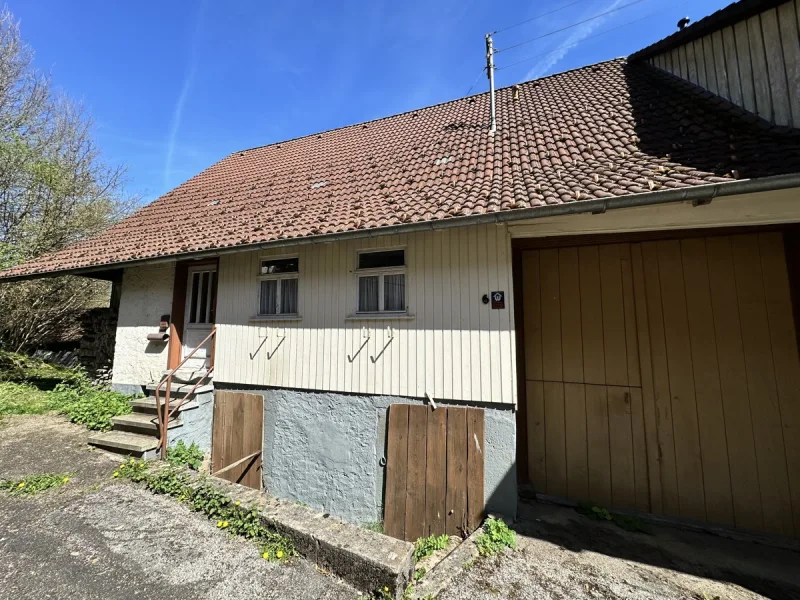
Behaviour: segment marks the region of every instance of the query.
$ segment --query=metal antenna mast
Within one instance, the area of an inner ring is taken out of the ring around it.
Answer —
[[[495,93],[495,88],[494,73],[495,69],[493,56],[494,54],[492,35],[487,33],[485,37],[486,43],[486,56],[487,64],[486,68],[490,86],[490,134],[494,134],[496,131],[496,116]]]

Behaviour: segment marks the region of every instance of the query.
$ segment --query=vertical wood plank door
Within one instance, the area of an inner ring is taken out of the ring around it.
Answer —
[[[609,507],[630,509],[800,538],[800,360],[795,319],[797,298],[793,299],[783,233],[773,232],[688,238],[522,252],[529,474],[537,493],[587,501]]]
[[[214,475],[229,481],[259,490],[262,486],[263,416],[263,396],[254,394],[225,391],[216,391],[215,398],[212,433],[212,442],[211,471]]]
[[[389,409],[385,498],[384,527],[387,534],[397,538],[412,541],[431,535],[465,535],[479,527],[484,513],[484,409],[453,407],[440,407],[435,410],[428,406],[401,404],[392,404]]]

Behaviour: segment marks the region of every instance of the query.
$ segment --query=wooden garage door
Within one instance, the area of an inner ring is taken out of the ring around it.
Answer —
[[[523,287],[530,477],[538,492],[601,504],[790,535],[800,534],[800,368],[782,235],[770,233],[525,251],[523,255]]]

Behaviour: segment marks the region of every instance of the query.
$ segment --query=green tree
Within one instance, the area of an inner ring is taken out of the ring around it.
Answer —
[[[134,203],[123,194],[123,169],[104,163],[92,137],[93,123],[80,105],[55,91],[48,76],[33,68],[33,51],[22,40],[18,23],[6,8],[0,11],[0,270],[59,249],[98,233],[126,214]],[[60,277],[0,285],[0,344],[14,350],[34,347],[55,330],[63,330],[81,308],[99,305],[108,300],[108,283],[80,277]]]

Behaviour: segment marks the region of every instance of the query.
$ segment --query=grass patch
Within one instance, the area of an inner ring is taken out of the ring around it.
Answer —
[[[187,466],[193,470],[198,471],[204,459],[204,453],[194,441],[191,445],[187,446],[183,440],[179,440],[175,445],[169,447],[167,454],[167,461],[174,466]]]
[[[378,521],[376,522],[369,522],[362,525],[363,528],[377,533],[385,534],[385,530],[384,525],[382,521]]]
[[[42,414],[54,411],[51,404],[49,394],[30,385],[6,381],[0,381],[0,419],[8,415],[19,414]]]
[[[31,475],[20,479],[4,479],[0,480],[0,489],[6,490],[12,495],[16,496],[29,495],[34,495],[47,490],[61,486],[69,482],[70,473],[44,473]]]
[[[130,459],[118,466],[113,475],[116,478],[126,478],[136,482],[143,482],[150,492],[171,496],[186,504],[194,511],[203,513],[210,519],[215,521],[217,528],[226,530],[231,534],[241,536],[258,544],[262,558],[275,562],[285,562],[298,555],[290,538],[271,530],[264,525],[256,508],[243,506],[212,485],[203,477],[193,479],[183,467],[170,466],[150,473],[148,462]]]
[[[500,519],[495,519],[490,517],[483,525],[483,532],[477,537],[476,542],[479,552],[481,556],[490,556],[499,552],[505,548],[516,549],[516,532],[512,530]]]
[[[415,545],[413,557],[415,561],[419,561],[430,556],[436,551],[446,548],[449,541],[449,536],[443,534],[439,536],[434,535],[427,537],[418,539],[415,543]]]
[[[84,378],[81,369],[65,367],[60,365],[49,363],[37,358],[18,353],[0,350],[0,381],[31,384],[42,390],[51,390],[61,383],[77,383]]]
[[[650,534],[650,532],[641,520],[635,517],[619,514],[609,512],[607,509],[587,503],[580,503],[575,509],[577,512],[594,520],[605,521],[611,521],[621,528],[627,531]]]

